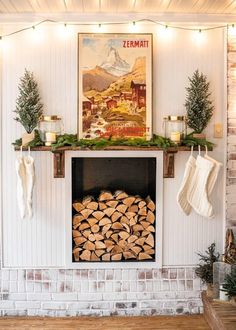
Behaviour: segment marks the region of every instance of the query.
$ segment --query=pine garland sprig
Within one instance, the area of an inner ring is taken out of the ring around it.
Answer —
[[[84,149],[101,149],[110,146],[130,146],[149,147],[154,146],[161,148],[177,147],[179,146],[169,139],[159,135],[154,134],[152,139],[148,141],[142,138],[101,138],[89,140],[83,139],[78,140],[76,134],[66,134],[58,136],[56,143],[52,144],[52,149],[55,149],[66,146],[76,147],[80,147]],[[198,145],[203,146],[207,145],[210,150],[214,144],[206,140],[202,140],[194,138],[189,134],[183,142],[183,144],[189,147]],[[31,147],[43,146],[44,144],[40,137],[39,131],[35,129],[35,139],[28,144]],[[22,145],[22,139],[18,139],[12,144],[18,147]]]
[[[203,147],[207,146],[207,147],[210,151],[214,146],[215,144],[205,139],[201,139],[193,137],[193,133],[189,134],[188,134],[182,142],[182,145],[189,147],[195,147],[199,146]]]

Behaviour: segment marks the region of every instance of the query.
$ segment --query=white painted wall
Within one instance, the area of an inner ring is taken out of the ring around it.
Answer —
[[[65,179],[53,179],[52,174],[53,163],[51,153],[37,152],[33,154],[36,166],[36,183],[34,193],[34,219],[21,221],[18,215],[16,200],[16,178],[14,164],[16,155],[10,143],[20,136],[22,132],[20,125],[13,120],[14,116],[15,100],[18,93],[17,86],[25,68],[33,71],[39,84],[44,106],[44,112],[48,114],[56,114],[63,117],[66,132],[76,133],[77,104],[77,35],[75,30],[70,37],[64,38],[59,34],[56,26],[40,27],[42,34],[42,40],[34,40],[33,31],[27,31],[13,36],[4,41],[4,46],[2,50],[3,59],[2,80],[2,162],[3,184],[3,261],[4,267],[65,267],[65,222],[67,221],[63,204],[65,196]],[[224,64],[224,34],[222,30],[209,31],[203,35],[205,39],[200,46],[193,38],[194,32],[172,30],[173,34],[167,38],[162,37],[161,31],[156,35],[156,29],[151,26],[145,26],[137,32],[154,32],[154,45],[153,64],[154,68],[153,95],[154,102],[153,106],[154,128],[155,133],[162,133],[162,117],[167,114],[184,114],[185,87],[189,84],[187,77],[192,74],[194,70],[198,68],[206,74],[211,82],[215,107],[215,113],[208,130],[208,138],[212,140],[214,122],[224,122],[226,115],[224,92],[225,87]],[[220,250],[223,242],[223,218],[224,196],[223,171],[212,196],[216,215],[214,219],[204,219],[193,212],[188,218],[180,211],[176,202],[176,195],[182,179],[185,163],[189,155],[183,152],[176,155],[176,175],[174,179],[164,179],[163,262],[165,266],[191,265],[197,262],[196,251],[203,251],[214,240]],[[217,146],[211,155],[223,162],[225,150],[225,139],[216,140]],[[107,32],[128,32],[127,28],[119,26],[107,28]],[[16,30],[17,26],[4,26],[5,30]],[[76,32],[94,32],[87,27]]]

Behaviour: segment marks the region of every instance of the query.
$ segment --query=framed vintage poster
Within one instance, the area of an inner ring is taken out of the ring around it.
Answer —
[[[79,34],[78,43],[78,138],[92,139],[102,137],[143,137],[150,140],[152,133],[152,34],[119,34],[115,33],[97,34]]]

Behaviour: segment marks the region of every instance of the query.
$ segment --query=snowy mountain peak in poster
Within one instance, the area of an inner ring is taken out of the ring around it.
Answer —
[[[105,61],[99,66],[104,69],[111,74],[117,76],[121,76],[129,72],[130,70],[130,66],[126,61],[121,58],[116,48],[112,47],[110,47],[108,51],[107,57]]]

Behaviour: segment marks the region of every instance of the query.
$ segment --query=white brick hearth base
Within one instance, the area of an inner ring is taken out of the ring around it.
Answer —
[[[51,269],[49,270],[4,270],[0,271],[1,279],[1,295],[0,306],[1,316],[9,316],[13,315],[24,316],[28,315],[47,316],[76,316],[89,315],[93,316],[126,315],[193,314],[198,313],[202,311],[202,302],[200,296],[201,284],[199,279],[195,276],[193,268],[163,268],[165,269],[145,270],[139,269],[78,270]]]

